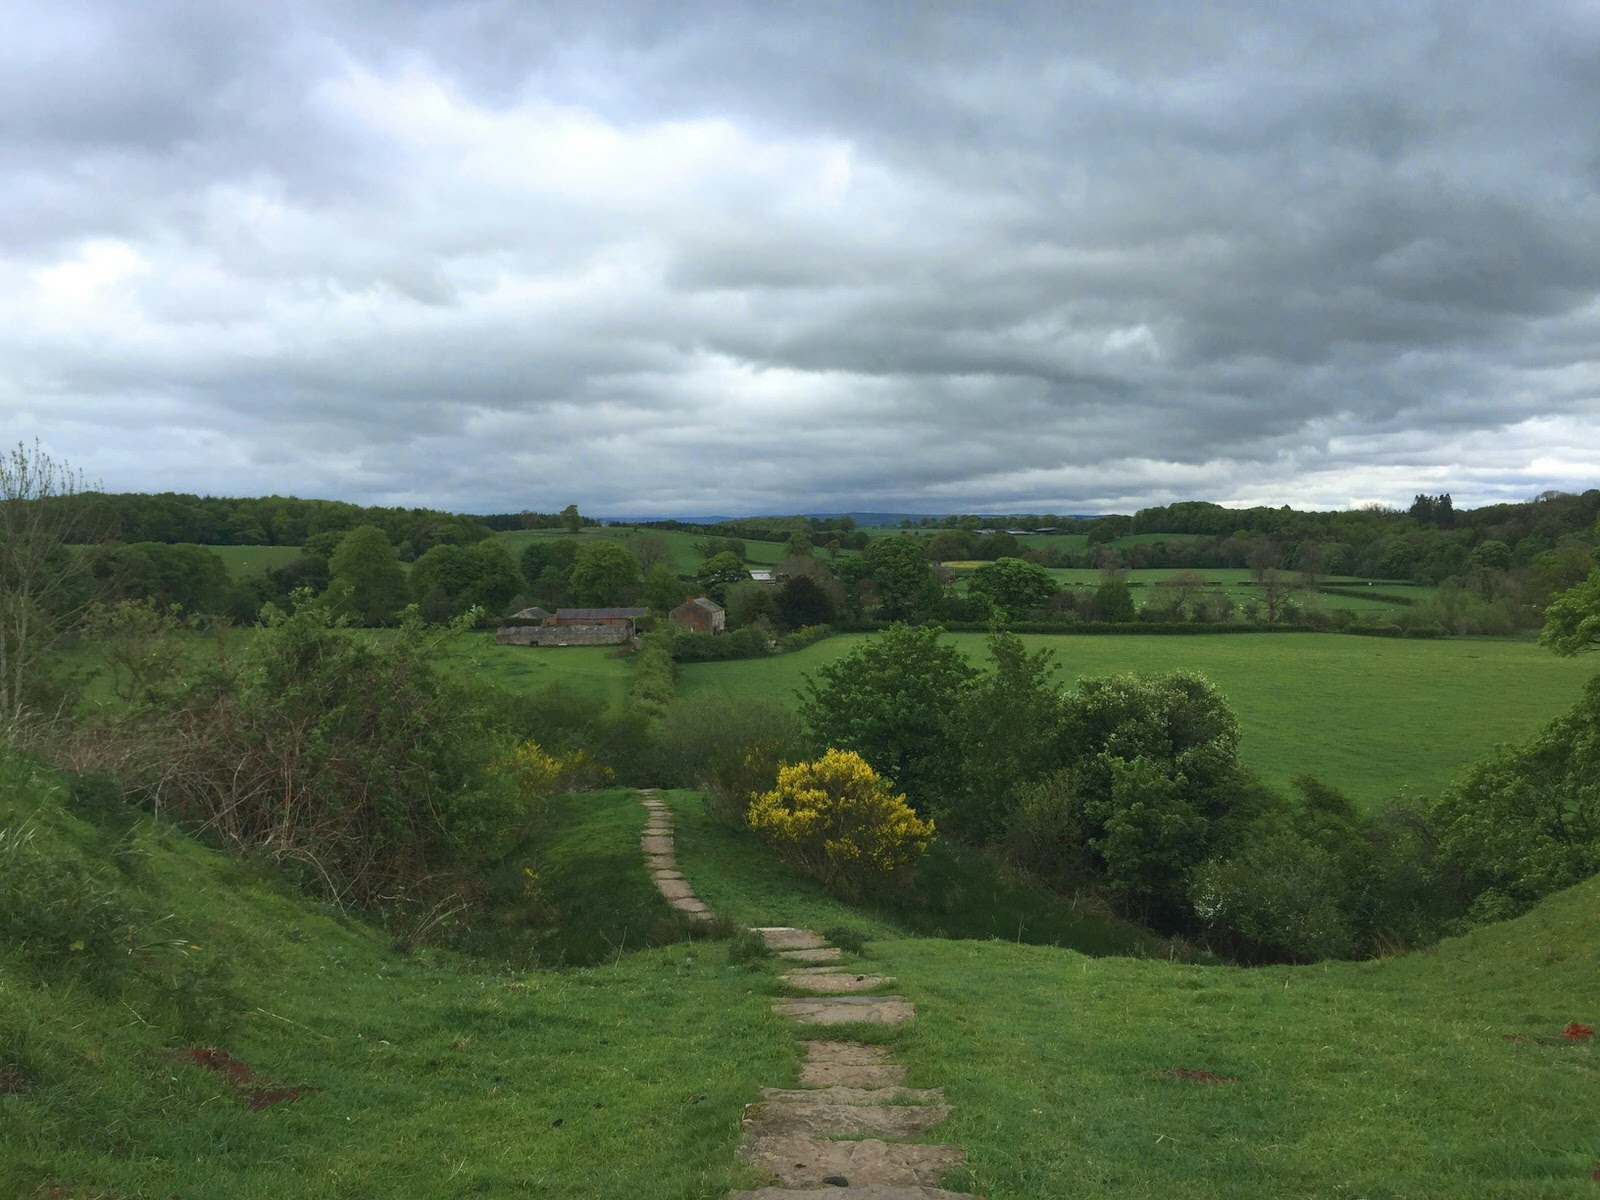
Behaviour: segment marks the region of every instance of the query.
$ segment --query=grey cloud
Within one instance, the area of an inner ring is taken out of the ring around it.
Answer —
[[[0,293],[0,422],[125,487],[305,492],[480,509],[580,502],[593,511],[1123,507],[1187,496],[1334,505],[1443,487],[1465,504],[1593,483],[1600,463],[1600,13],[1588,4],[1105,5],[529,5],[506,2],[248,6],[11,3],[0,15],[22,34],[0,47]]]

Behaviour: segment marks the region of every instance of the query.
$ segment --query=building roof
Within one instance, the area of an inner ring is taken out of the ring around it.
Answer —
[[[589,619],[593,620],[635,618],[641,618],[647,615],[647,609],[642,607],[634,607],[620,608],[558,608],[554,616],[561,620],[578,620]]]
[[[691,605],[698,607],[709,613],[725,612],[723,607],[707,597],[701,596],[686,599],[678,608],[682,608]]]
[[[542,607],[534,606],[520,611],[512,615],[510,619],[533,620],[542,620],[553,615]]]

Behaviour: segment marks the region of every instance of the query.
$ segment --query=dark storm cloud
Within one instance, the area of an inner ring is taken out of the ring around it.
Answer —
[[[1185,497],[1328,506],[1449,489],[1466,504],[1594,485],[1600,465],[1600,11],[1588,5],[916,5],[72,4],[1,3],[0,190],[0,420],[119,487],[320,494],[486,509],[582,502],[589,511],[1028,508],[1082,511]]]

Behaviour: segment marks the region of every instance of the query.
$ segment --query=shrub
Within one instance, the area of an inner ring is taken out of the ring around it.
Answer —
[[[919,819],[902,796],[893,793],[858,753],[831,749],[815,761],[780,768],[775,788],[754,798],[749,810],[749,823],[754,830],[775,847],[784,858],[848,898],[857,897],[869,879],[895,875],[914,863],[925,851],[935,832],[932,822]]]
[[[771,788],[780,762],[796,760],[802,750],[802,731],[798,718],[782,705],[769,701],[735,701],[721,697],[677,701],[657,727],[652,778],[657,786],[708,788],[713,794],[712,814],[725,823],[744,829],[746,812],[751,794]]]
[[[839,949],[850,953],[859,954],[863,952],[869,939],[864,932],[849,926],[836,925],[826,928],[823,932],[823,937]]]
[[[558,754],[546,751],[531,739],[519,743],[508,756],[497,764],[500,770],[513,778],[525,799],[539,799],[555,793],[587,790],[603,785],[611,780],[613,772],[596,761],[589,751],[579,747]]]
[[[1347,890],[1335,856],[1289,829],[1264,830],[1233,855],[1204,864],[1195,871],[1192,893],[1196,914],[1236,952],[1250,957],[1305,961],[1348,956],[1354,947],[1353,932],[1339,902]]]

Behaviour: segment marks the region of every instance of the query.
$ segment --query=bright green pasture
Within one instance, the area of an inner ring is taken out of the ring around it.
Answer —
[[[1596,666],[1592,661],[1559,659],[1525,641],[1379,639],[1330,634],[1024,636],[1029,647],[1054,649],[1066,679],[1121,672],[1199,671],[1218,686],[1240,716],[1243,760],[1276,786],[1307,772],[1371,805],[1404,790],[1430,796],[1497,743],[1524,738],[1574,703]],[[792,702],[805,673],[842,656],[867,634],[832,638],[794,654],[770,658],[684,665],[679,684],[680,696],[726,695]],[[950,638],[976,659],[985,656],[983,635],[958,633]]]
[[[632,656],[613,646],[579,646],[563,647],[503,646],[495,643],[492,634],[475,632],[454,635],[442,641],[442,662],[513,692],[534,693],[560,681],[583,694],[603,699],[613,711],[620,708],[633,678]]]
[[[268,569],[283,566],[299,557],[302,552],[299,547],[283,546],[230,546],[208,546],[206,547],[221,558],[226,565],[231,576],[236,579],[255,574],[264,574]]]

